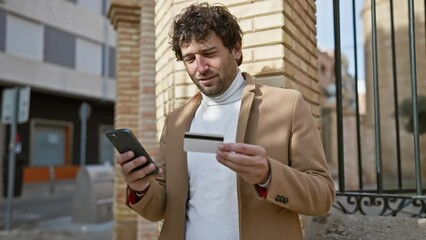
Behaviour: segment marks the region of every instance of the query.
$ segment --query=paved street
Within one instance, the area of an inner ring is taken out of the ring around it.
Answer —
[[[89,224],[73,223],[70,214],[72,210],[72,200],[74,189],[74,181],[61,181],[56,183],[54,188],[47,183],[39,184],[26,184],[23,189],[22,196],[14,199],[12,207],[13,210],[12,227],[10,231],[5,231],[6,199],[1,196],[0,201],[0,240],[26,240],[30,239],[69,240],[74,239],[83,240],[87,239],[108,240],[112,239],[112,221],[98,224]]]
[[[70,216],[72,209],[72,199],[74,191],[74,181],[60,181],[55,186],[54,192],[51,193],[49,184],[28,184],[24,186],[22,196],[14,199],[13,206],[13,218],[12,231],[4,231],[5,225],[6,199],[1,196],[0,201],[0,240],[112,240],[113,221],[110,221],[98,224],[88,224],[74,223]],[[362,239],[370,240],[381,239],[410,239],[408,240],[426,239],[426,219],[422,219],[402,217],[383,217],[352,215],[344,215],[332,209],[331,213],[325,217],[314,218],[307,230],[306,239],[319,240]]]

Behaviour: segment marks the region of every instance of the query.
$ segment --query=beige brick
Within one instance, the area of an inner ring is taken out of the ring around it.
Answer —
[[[284,47],[282,44],[278,44],[276,45],[270,45],[253,48],[253,56],[256,61],[266,60],[271,59],[271,60],[276,59],[282,59],[284,55]]]
[[[238,19],[238,22],[241,29],[244,34],[248,33],[249,32],[253,32],[254,30],[253,24],[253,20],[251,19]]]
[[[246,62],[250,62],[254,61],[253,50],[253,48],[249,48],[247,49],[243,48],[242,52],[243,56],[243,63]]]
[[[252,0],[227,0],[222,2],[229,8],[233,7],[231,6],[244,5],[250,4],[254,1]],[[210,0],[211,3],[216,3],[219,1],[214,1]]]
[[[283,42],[283,32],[279,29],[273,29],[269,30],[261,31],[257,32],[249,33],[244,36],[243,42],[243,46],[247,48],[255,46],[264,45],[279,44]]]
[[[283,13],[274,13],[265,16],[261,16],[254,18],[253,19],[253,27],[255,31],[265,30],[269,29],[282,28],[284,25],[284,18],[282,14]]]
[[[238,18],[244,19],[262,15],[267,15],[273,13],[278,13],[282,11],[283,9],[283,5],[281,1],[273,0],[266,0],[264,1],[256,1],[252,3],[243,5],[235,6],[229,8],[230,12],[232,13]]]

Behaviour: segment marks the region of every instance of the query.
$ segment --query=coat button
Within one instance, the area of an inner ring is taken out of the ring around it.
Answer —
[[[289,199],[288,201],[288,198],[282,195],[276,195],[275,200],[275,201],[280,202],[285,204],[288,203]]]
[[[287,197],[283,197],[282,201],[283,200],[282,202],[285,204],[287,204],[289,200]]]
[[[281,202],[281,197],[280,199],[281,196],[280,195],[276,195],[275,200],[275,201],[280,202]]]

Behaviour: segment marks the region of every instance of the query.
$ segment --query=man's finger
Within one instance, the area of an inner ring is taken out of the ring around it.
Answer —
[[[250,156],[258,155],[260,150],[258,146],[254,145],[247,144],[241,143],[224,143],[219,145],[219,149],[220,151],[231,152],[240,153],[238,154],[252,155]]]

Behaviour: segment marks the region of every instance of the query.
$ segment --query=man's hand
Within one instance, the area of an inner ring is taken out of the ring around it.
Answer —
[[[225,143],[219,145],[219,150],[217,153],[216,157],[219,162],[228,167],[234,171],[239,175],[247,182],[251,184],[263,183],[267,181],[270,171],[270,167],[269,162],[266,155],[266,150],[261,146],[257,145],[253,145],[241,143]]]
[[[134,169],[146,163],[147,159],[142,156],[134,159],[134,154],[131,150],[122,154],[119,154],[116,160],[116,162],[119,166],[122,174],[126,183],[127,183],[130,188],[136,191],[141,192],[147,189],[150,184],[151,180],[156,177],[164,175],[163,169],[160,168],[159,174],[155,176],[148,174],[155,170],[155,165],[151,163],[147,166],[141,169],[135,170]]]

